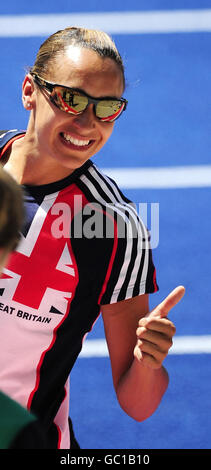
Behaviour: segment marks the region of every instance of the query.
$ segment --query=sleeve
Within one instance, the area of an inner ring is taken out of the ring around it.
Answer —
[[[4,154],[13,140],[15,140],[19,137],[23,136],[25,133],[25,131],[21,130],[14,129],[12,130],[0,130],[0,158],[3,157]]]
[[[133,204],[119,204],[112,209],[115,221],[114,239],[115,239],[113,252],[111,256],[106,278],[104,282],[104,288],[101,294],[100,303],[102,305],[109,304],[128,299],[132,297],[148,293],[152,293],[158,291],[158,286],[156,278],[156,270],[153,262],[151,245],[150,244],[150,236],[149,232],[138,215],[136,210]]]

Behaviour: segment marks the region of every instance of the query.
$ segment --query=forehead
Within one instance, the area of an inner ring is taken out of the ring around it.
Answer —
[[[81,88],[88,94],[94,97],[111,96],[121,97],[123,90],[123,80],[122,73],[120,69],[113,59],[101,57],[93,50],[76,46],[69,46],[64,54],[59,55],[53,63],[50,70],[50,75],[48,79],[57,83],[74,88]]]

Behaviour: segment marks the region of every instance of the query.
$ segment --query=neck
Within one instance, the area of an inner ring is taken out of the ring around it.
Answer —
[[[25,136],[13,142],[13,143],[7,154],[7,160],[4,166],[5,170],[11,174],[19,184],[38,185],[46,184],[61,180],[72,173],[71,169],[66,168],[58,165],[57,162],[52,159],[42,155],[40,151],[39,146],[34,136],[26,132]]]

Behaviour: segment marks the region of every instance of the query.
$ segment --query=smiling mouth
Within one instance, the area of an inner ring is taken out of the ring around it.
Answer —
[[[62,133],[60,134],[62,138],[68,145],[72,145],[76,148],[84,148],[84,149],[90,145],[90,144],[94,142],[93,140],[85,140],[77,139],[73,137],[68,133]]]

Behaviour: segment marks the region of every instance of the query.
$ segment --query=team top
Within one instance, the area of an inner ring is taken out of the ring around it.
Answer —
[[[16,250],[12,253],[0,279],[0,314],[1,318],[0,339],[0,389],[38,416],[49,438],[49,446],[53,448],[70,448],[70,441],[68,421],[69,411],[69,374],[81,350],[84,338],[91,329],[99,315],[101,306],[158,290],[149,237],[149,233],[139,217],[133,204],[122,193],[114,181],[105,175],[89,160],[69,176],[55,183],[37,186],[23,185],[25,212],[25,218],[20,242]],[[0,153],[3,164],[4,155],[14,140],[24,136],[24,131],[0,131]]]

